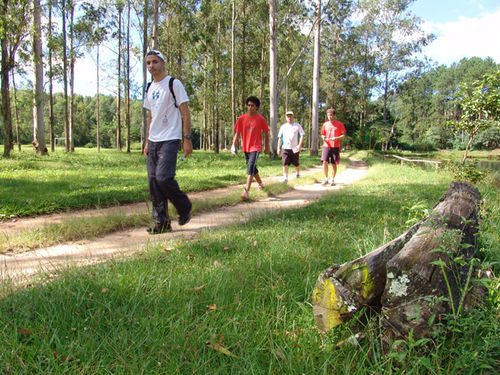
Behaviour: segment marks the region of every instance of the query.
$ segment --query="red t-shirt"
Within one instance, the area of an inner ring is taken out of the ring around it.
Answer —
[[[261,131],[268,132],[269,130],[267,123],[265,119],[262,115],[258,114],[251,116],[246,113],[238,118],[234,127],[234,131],[241,133],[242,137],[243,152],[249,152],[262,151],[262,136]]]
[[[336,120],[332,122],[330,121],[323,123],[321,130],[321,135],[325,136],[325,138],[330,138],[337,137],[347,132],[346,131],[343,123]],[[332,148],[336,147],[340,147],[341,142],[340,138],[336,140],[325,140],[322,147],[328,147]]]

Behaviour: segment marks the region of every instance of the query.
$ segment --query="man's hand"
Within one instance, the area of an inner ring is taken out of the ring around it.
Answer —
[[[192,143],[190,139],[186,139],[186,137],[183,142],[184,159],[185,158],[187,157],[192,153],[193,149]]]
[[[236,156],[237,154],[237,152],[235,144],[232,144],[231,149],[231,153]]]
[[[144,155],[147,156],[148,143],[146,140],[143,152]]]

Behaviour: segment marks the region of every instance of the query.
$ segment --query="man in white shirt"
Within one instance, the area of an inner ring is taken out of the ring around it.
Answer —
[[[296,167],[296,177],[300,178],[299,154],[302,148],[305,133],[301,125],[295,122],[294,121],[294,113],[291,111],[286,111],[286,123],[281,126],[279,132],[278,136],[277,151],[279,155],[282,149],[283,177],[282,183],[288,183],[288,168],[291,163]]]
[[[192,153],[191,130],[191,122],[188,104],[189,99],[182,83],[177,79],[172,79],[165,71],[165,59],[160,51],[154,50],[147,53],[145,61],[148,71],[152,74],[153,81],[148,88],[143,105],[148,111],[147,135],[145,144],[144,153],[147,157],[147,166],[149,189],[152,201],[153,227],[148,228],[149,234],[157,234],[172,231],[171,222],[168,213],[168,199],[172,202],[179,215],[179,225],[185,225],[190,219],[192,205],[186,194],[181,191],[175,178],[177,154],[182,139],[184,158]],[[184,138],[182,135],[184,129]]]

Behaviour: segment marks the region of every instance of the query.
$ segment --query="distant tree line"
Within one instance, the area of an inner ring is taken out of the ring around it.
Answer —
[[[145,83],[150,79],[144,70],[141,84],[137,84],[129,77],[133,66],[143,66],[143,56],[150,47],[160,49],[167,58],[167,72],[183,81],[189,95],[197,147],[217,151],[228,146],[236,117],[245,110],[244,101],[247,96],[255,95],[263,99],[260,111],[268,120],[274,135],[287,109],[293,110],[306,131],[306,146],[317,151],[318,122],[322,122],[328,107],[336,107],[339,119],[346,125],[348,136],[345,144],[375,148],[425,148],[460,147],[463,137],[453,135],[445,123],[460,115],[453,101],[460,82],[478,78],[499,68],[491,59],[467,59],[448,67],[435,67],[418,58],[418,52],[435,38],[420,29],[421,21],[408,11],[413,0],[220,0],[216,1],[186,0],[5,0],[0,3],[1,65],[1,115],[4,156],[8,156],[16,143],[34,142],[38,152],[53,151],[56,139],[60,139],[69,153],[77,146],[113,147],[129,151],[131,142],[144,142],[145,114],[137,97],[143,96]],[[75,77],[75,66],[83,55],[92,57],[95,62],[96,95],[90,98],[74,94],[74,82],[88,77]],[[476,141],[487,138],[481,145],[491,147],[496,143],[495,132],[476,136]],[[314,55],[320,57],[319,74],[313,77]],[[112,95],[102,95],[102,83],[114,88]],[[55,82],[63,85],[63,93],[54,93]],[[21,77],[31,86],[16,87]],[[109,52],[103,61],[103,49]]]

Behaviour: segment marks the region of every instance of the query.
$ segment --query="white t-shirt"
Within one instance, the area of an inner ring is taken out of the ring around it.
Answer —
[[[182,117],[179,109],[175,108],[174,101],[169,89],[169,84],[170,76],[167,75],[164,79],[159,82],[152,82],[143,103],[143,107],[151,111],[151,122],[149,132],[148,140],[155,142],[182,139]],[[178,105],[189,101],[185,88],[179,80],[175,79],[173,83],[173,88],[177,101]]]
[[[282,149],[292,149],[295,154],[299,151],[299,140],[301,135],[302,137],[305,133],[301,125],[297,123],[290,124],[287,122],[281,126],[279,131],[278,138],[281,138],[282,142]]]

